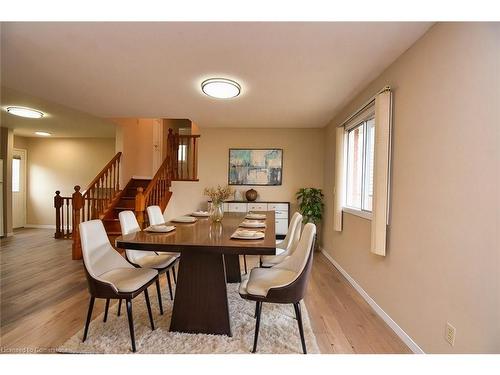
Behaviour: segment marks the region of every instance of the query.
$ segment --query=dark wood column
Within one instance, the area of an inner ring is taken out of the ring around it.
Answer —
[[[226,284],[226,273],[223,255],[219,253],[205,252],[200,248],[199,250],[182,252],[180,260],[175,297],[170,328],[171,331],[191,333],[219,334],[231,336],[231,331]]]

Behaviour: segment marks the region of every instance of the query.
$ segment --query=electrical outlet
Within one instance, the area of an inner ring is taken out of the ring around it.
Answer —
[[[454,346],[455,339],[456,333],[456,328],[453,326],[448,322],[446,323],[445,334],[445,340],[452,346]]]

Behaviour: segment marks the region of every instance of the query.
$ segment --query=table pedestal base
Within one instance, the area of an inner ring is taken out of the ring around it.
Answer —
[[[241,283],[241,271],[240,266],[239,255],[235,254],[224,254],[224,259],[226,270],[226,278],[228,283]]]
[[[170,331],[190,333],[219,334],[231,336],[231,331],[226,284],[226,272],[223,254],[205,252],[201,251],[191,252],[182,252],[180,260]]]

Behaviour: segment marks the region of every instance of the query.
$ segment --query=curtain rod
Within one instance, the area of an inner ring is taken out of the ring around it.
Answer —
[[[361,112],[367,107],[375,100],[376,96],[382,93],[387,91],[391,91],[391,87],[389,86],[385,86],[380,90],[366,102],[358,109],[345,120],[339,125],[336,127],[342,127]]]

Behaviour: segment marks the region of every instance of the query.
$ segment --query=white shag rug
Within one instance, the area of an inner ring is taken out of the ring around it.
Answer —
[[[133,300],[133,312],[137,353],[150,354],[164,353],[173,354],[231,354],[235,353],[250,354],[253,346],[255,323],[254,315],[255,303],[242,299],[238,293],[238,284],[228,284],[229,309],[233,336],[179,333],[169,331],[170,321],[173,304],[162,287],[164,315],[160,315],[155,287],[149,287],[149,292],[155,326],[155,330],[151,332],[144,296],[140,295]],[[82,315],[82,329],[57,349],[61,353],[104,353],[109,354],[132,353],[125,303],[123,303],[121,316],[116,316],[117,304],[110,306],[107,323],[103,322],[103,312],[91,322],[86,342],[82,343],[84,318]],[[288,353],[301,354],[300,336],[292,305],[263,303],[257,353],[282,354]],[[320,353],[309,319],[305,305],[301,302],[301,308],[307,351],[312,354]]]

